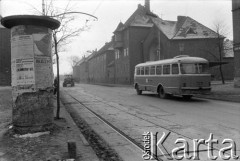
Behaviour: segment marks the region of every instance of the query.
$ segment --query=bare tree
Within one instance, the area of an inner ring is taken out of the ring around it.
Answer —
[[[68,60],[72,68],[74,68],[75,65],[76,67],[77,63],[82,59],[78,56],[72,56],[68,57]]]
[[[74,24],[76,19],[79,15],[80,14],[84,14],[94,18],[93,20],[94,20],[98,19],[94,16],[86,13],[81,12],[77,12],[73,10],[73,5],[70,4],[71,0],[68,0],[64,7],[65,8],[57,8],[55,4],[60,2],[57,0],[49,0],[48,2],[44,0],[42,0],[42,12],[37,10],[38,9],[34,8],[37,12],[42,14],[44,16],[48,16],[58,20],[61,24],[59,28],[55,30],[53,30],[53,44],[52,42],[53,53],[56,55],[57,73],[58,86],[57,87],[57,106],[56,119],[60,119],[60,100],[59,96],[60,96],[59,90],[60,86],[59,85],[60,81],[59,76],[59,52],[61,52],[65,50],[66,45],[68,45],[74,37],[79,36],[80,33],[89,29],[91,27],[88,25],[89,19],[86,20],[85,24],[78,25]]]
[[[228,30],[226,24],[225,25],[224,21],[216,20],[214,23],[213,30],[214,28],[214,30],[217,34],[217,41],[216,45],[218,52],[218,56],[217,56],[219,63],[219,70],[222,82],[222,84],[225,84],[225,81],[222,69],[223,59],[224,54],[225,52],[223,51],[227,49],[224,46],[224,40],[228,34]]]

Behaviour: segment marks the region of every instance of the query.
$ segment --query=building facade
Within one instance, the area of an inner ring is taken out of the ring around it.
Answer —
[[[128,84],[133,84],[134,78],[134,69],[137,64],[149,61],[154,61],[162,59],[172,58],[178,55],[186,55],[206,58],[210,63],[213,79],[219,79],[219,70],[218,68],[220,64],[224,66],[232,61],[229,59],[219,59],[224,57],[224,52],[219,53],[219,41],[222,46],[223,44],[224,37],[198,22],[190,17],[184,16],[178,16],[177,21],[170,21],[162,19],[150,11],[150,0],[145,0],[145,5],[143,6],[139,4],[136,10],[128,19],[125,23],[120,22],[113,33],[112,41],[106,44],[112,44],[111,51],[105,44],[98,52],[94,53],[88,61],[88,78],[90,83],[105,83]],[[229,66],[221,67],[224,69],[223,73],[229,73],[229,71],[233,71],[231,65]],[[228,78],[232,77],[230,73]]]
[[[232,8],[233,26],[233,37],[234,45],[234,65],[235,69],[234,82],[235,87],[240,87],[240,35],[239,37],[240,33],[240,0],[232,0]]]
[[[0,25],[0,86],[10,86],[11,84],[11,51],[10,34],[10,30],[5,28],[4,27]]]

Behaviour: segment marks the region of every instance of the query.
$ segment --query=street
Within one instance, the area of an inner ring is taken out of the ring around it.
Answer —
[[[160,99],[155,94],[144,92],[143,95],[137,95],[133,88],[125,87],[111,87],[86,84],[76,84],[75,87],[62,88],[62,91],[71,95],[77,99],[83,104],[87,106],[113,124],[142,145],[142,134],[147,131],[152,132],[158,132],[160,133],[169,131],[171,132],[170,139],[166,140],[166,145],[167,149],[174,149],[174,141],[179,137],[184,138],[189,142],[195,139],[208,139],[211,133],[213,134],[213,138],[219,140],[218,144],[214,144],[214,148],[219,149],[227,146],[222,144],[223,139],[232,139],[236,144],[238,155],[240,148],[240,110],[239,103],[228,102],[195,98],[189,101],[184,100],[179,97],[175,97],[167,99]],[[200,150],[207,150],[205,146]],[[193,148],[191,144],[189,149]]]

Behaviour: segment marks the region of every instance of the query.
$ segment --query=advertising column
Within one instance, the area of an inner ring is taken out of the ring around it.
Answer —
[[[10,16],[2,19],[3,26],[11,29],[11,62],[12,84],[13,111],[12,116],[12,120],[15,132],[22,134],[49,130],[52,126],[53,118],[53,108],[52,99],[53,75],[51,51],[52,43],[52,29],[56,28],[60,25],[58,21],[42,16]]]

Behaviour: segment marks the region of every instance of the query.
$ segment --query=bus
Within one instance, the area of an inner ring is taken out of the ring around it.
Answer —
[[[207,60],[203,58],[197,57],[192,57],[185,55],[180,55],[170,59],[160,60],[156,61],[152,61],[139,64],[135,66],[134,79],[134,86],[138,95],[142,94],[142,91],[151,91],[157,93],[160,98],[165,98],[171,95],[176,95],[181,96],[186,99],[190,99],[193,95],[198,94],[209,94],[211,90],[211,74],[209,74],[209,64]]]

